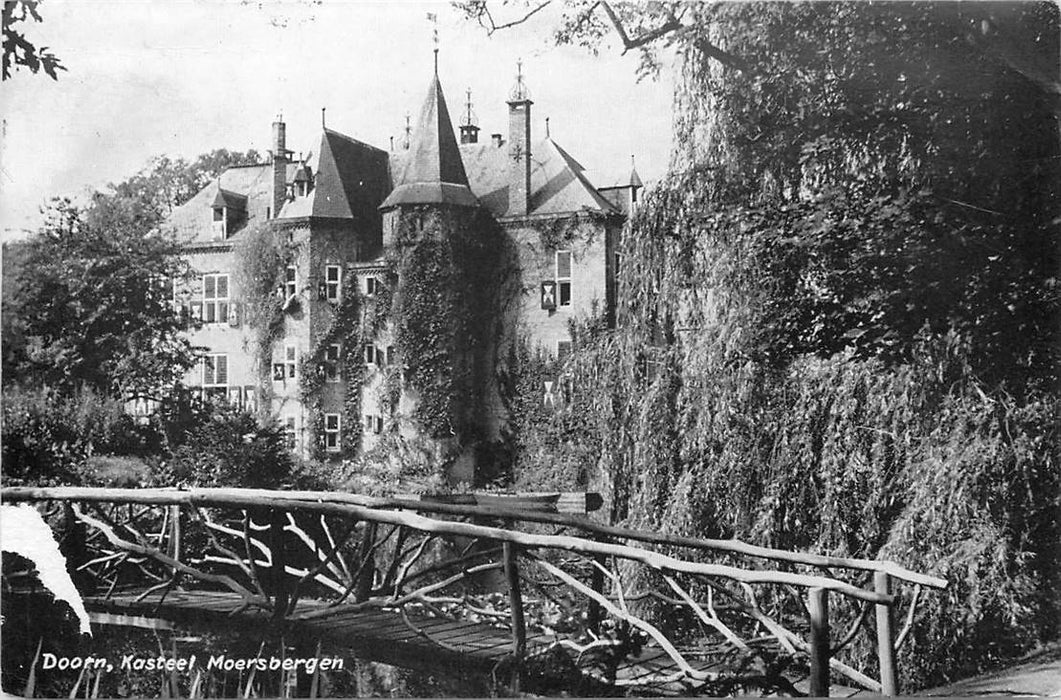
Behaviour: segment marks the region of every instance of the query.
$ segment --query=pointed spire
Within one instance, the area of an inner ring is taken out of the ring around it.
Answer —
[[[642,188],[644,185],[636,170],[635,157],[632,153],[631,156],[631,161],[630,186],[634,188]]]
[[[381,209],[403,204],[451,204],[465,206],[477,206],[478,202],[469,187],[467,177],[440,82],[437,75],[433,78],[419,118],[418,124],[403,174],[398,185],[386,199]]]

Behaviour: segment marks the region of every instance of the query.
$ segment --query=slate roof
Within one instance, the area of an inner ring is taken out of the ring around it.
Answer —
[[[330,218],[351,218],[370,226],[381,220],[378,208],[391,187],[387,152],[329,129],[324,129],[318,155],[315,186],[308,196],[295,198],[284,205],[277,218],[295,218],[307,216]],[[298,175],[299,167],[288,175],[289,181]]]
[[[308,217],[354,220],[371,232],[381,231],[381,209],[401,204],[441,203],[483,207],[499,219],[524,216],[522,212],[509,210],[509,184],[516,175],[507,146],[496,146],[493,142],[458,145],[437,74],[430,84],[410,149],[390,153],[326,128],[323,132],[315,166],[314,186],[310,193],[285,202],[276,218],[287,220]],[[238,235],[240,230],[264,220],[272,202],[272,164],[232,167],[185,204],[175,209],[167,221],[185,243],[213,241],[212,208],[217,202],[244,207],[247,214],[239,229],[228,236]],[[551,138],[532,144],[529,216],[561,215],[584,212],[621,213],[621,208],[612,203],[592,184],[583,166]],[[305,164],[294,162],[287,165],[285,176],[289,184],[311,172]],[[631,170],[628,186],[642,186],[636,170]]]
[[[619,210],[599,193],[585,173],[585,168],[564,149],[548,137],[531,146],[531,162],[530,215],[555,215],[591,211],[603,213],[615,213]],[[470,188],[481,204],[497,218],[524,215],[509,210],[509,183],[515,175],[507,146],[498,147],[492,143],[463,144],[459,147]],[[409,152],[400,151],[391,156],[394,170],[401,167]]]
[[[386,208],[402,204],[431,204],[442,203],[473,207],[479,205],[471,191],[440,82],[436,73],[433,78],[420,114],[413,140],[402,165],[400,178],[395,188],[382,204]]]
[[[181,243],[210,242],[214,236],[212,227],[213,205],[219,196],[224,197],[222,191],[246,197],[246,219],[242,221],[241,230],[266,219],[267,208],[271,207],[272,166],[267,164],[235,167],[228,169],[186,203],[174,209],[167,220],[167,225],[174,231]]]
[[[242,209],[246,208],[247,200],[246,196],[218,187],[216,195],[212,204],[213,208],[226,207]]]

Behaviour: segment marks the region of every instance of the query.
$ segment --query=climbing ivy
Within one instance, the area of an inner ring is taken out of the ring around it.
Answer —
[[[534,226],[539,235],[542,246],[546,250],[553,250],[569,248],[579,236],[580,232],[588,230],[591,234],[590,238],[579,240],[582,244],[589,245],[593,242],[592,233],[599,230],[603,230],[603,224],[607,221],[608,215],[593,211],[584,212],[540,220],[535,222]]]
[[[395,241],[391,254],[391,267],[398,277],[392,306],[396,345],[403,364],[405,385],[415,393],[417,399],[413,417],[430,437],[457,438],[460,443],[472,438],[480,404],[480,392],[485,383],[481,360],[494,325],[493,294],[498,236],[485,215],[477,210],[433,207],[411,207],[398,212]]]
[[[235,248],[235,269],[236,287],[239,291],[244,315],[243,322],[251,330],[252,354],[258,367],[259,412],[264,416],[270,412],[274,393],[271,378],[272,355],[274,344],[282,337],[284,324],[283,300],[279,299],[276,293],[277,286],[282,283],[283,270],[293,252],[279,240],[273,228],[263,223],[242,233]]]
[[[340,344],[339,374],[344,390],[341,417],[340,457],[351,458],[360,450],[363,428],[361,417],[361,396],[365,370],[362,353],[363,344],[374,335],[364,327],[362,314],[366,307],[365,300],[360,294],[356,274],[345,275],[339,301],[334,308],[327,328],[319,335],[308,353],[303,357],[300,384],[300,398],[310,418],[309,442],[312,458],[319,460],[326,459],[324,436],[325,419],[322,407],[323,391],[327,378],[327,351],[331,344]]]

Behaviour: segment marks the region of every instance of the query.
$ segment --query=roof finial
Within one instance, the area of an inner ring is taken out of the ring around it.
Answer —
[[[438,75],[438,64],[439,42],[438,24],[437,13],[427,13],[427,20],[433,23],[434,65],[434,73],[437,78]]]
[[[517,70],[516,83],[511,93],[510,98],[511,101],[520,101],[529,99],[529,93],[523,81],[522,66],[522,59],[520,58],[517,62]]]
[[[322,107],[321,110],[321,119],[322,129],[326,129],[326,118],[325,120],[326,112],[326,107]]]
[[[631,164],[632,168],[636,168],[635,158],[635,154],[631,154]]]
[[[408,110],[405,116],[406,123],[404,131],[405,131],[405,136],[404,149],[407,150],[410,148],[411,142],[411,116]]]
[[[477,126],[477,118],[473,111],[472,94],[470,86],[466,91],[467,101],[465,105],[466,107],[466,113],[461,118],[461,126]]]
[[[546,138],[550,138],[550,128],[549,124],[550,120],[549,117],[545,117],[545,122]]]

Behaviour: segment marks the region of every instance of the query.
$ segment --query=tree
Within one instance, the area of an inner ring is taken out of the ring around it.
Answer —
[[[158,230],[164,216],[174,207],[185,202],[228,167],[259,161],[255,150],[244,153],[218,149],[190,161],[160,155],[139,173],[96,194],[86,206],[76,206],[67,200],[57,200],[50,206],[46,223],[34,238],[14,246],[5,245],[3,316],[4,334],[3,383],[42,383],[68,392],[82,384],[110,395],[155,391],[176,379],[191,362],[190,348],[181,337],[182,324],[171,309],[171,281],[187,273],[176,242]]]
[[[27,343],[26,363],[14,371],[16,381],[45,384],[67,394],[85,386],[111,396],[151,395],[176,381],[193,362],[192,349],[182,334],[184,324],[171,306],[173,280],[187,274],[177,243],[154,227],[158,215],[140,200],[97,194],[90,205],[82,210],[66,200],[54,201],[44,226],[30,242],[26,262],[19,275],[16,299]]]
[[[3,25],[3,42],[2,81],[12,78],[12,69],[17,70],[19,66],[27,67],[33,74],[43,69],[53,80],[57,80],[57,70],[66,70],[57,57],[44,46],[38,47],[25,37],[19,26],[29,18],[41,23],[42,19],[37,9],[41,0],[4,0],[2,15]]]
[[[243,165],[257,164],[262,159],[254,149],[244,152],[217,149],[199,156],[191,162],[179,157],[173,158],[165,155],[154,157],[148,166],[135,175],[120,183],[111,186],[117,196],[136,199],[149,205],[162,216],[187,201],[227,168]]]

